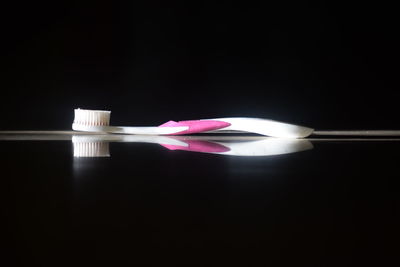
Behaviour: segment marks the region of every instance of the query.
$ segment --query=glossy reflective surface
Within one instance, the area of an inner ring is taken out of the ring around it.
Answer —
[[[292,142],[255,137],[187,137],[160,139],[107,136],[74,135],[70,133],[46,134],[0,134],[2,178],[5,200],[5,216],[10,236],[6,251],[11,260],[20,264],[45,266],[146,265],[230,265],[234,263],[244,266],[257,265],[291,264],[313,266],[351,266],[394,261],[398,252],[399,178],[398,163],[399,139],[312,139]]]

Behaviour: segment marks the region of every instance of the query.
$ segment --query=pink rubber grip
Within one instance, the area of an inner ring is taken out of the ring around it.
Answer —
[[[188,120],[186,121],[169,121],[159,126],[160,127],[178,127],[185,126],[189,127],[188,129],[177,133],[169,134],[172,135],[181,135],[188,134],[199,133],[216,130],[224,128],[229,126],[232,124],[225,122],[221,121],[209,120]]]

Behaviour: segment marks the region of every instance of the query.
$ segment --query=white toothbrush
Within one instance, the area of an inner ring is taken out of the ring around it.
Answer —
[[[110,126],[110,111],[96,110],[75,109],[75,117],[72,125],[72,129],[77,131],[94,132],[101,132],[127,134],[152,135],[176,135],[198,133],[207,133],[223,131],[234,131],[254,133],[272,137],[291,138],[302,138],[311,134],[313,129],[306,127],[265,119],[255,118],[223,118],[182,121],[177,122],[171,121],[156,127],[137,127],[115,126]]]

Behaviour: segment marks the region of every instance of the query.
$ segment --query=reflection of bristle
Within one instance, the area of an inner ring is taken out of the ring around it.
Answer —
[[[110,122],[110,111],[97,110],[93,110],[75,109],[75,113],[74,124],[86,125],[97,126],[109,126]]]
[[[110,157],[109,148],[109,143],[107,142],[73,142],[73,146],[74,152],[73,156],[76,157]]]

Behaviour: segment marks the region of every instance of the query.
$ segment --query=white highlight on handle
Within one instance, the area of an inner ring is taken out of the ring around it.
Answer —
[[[215,131],[211,131],[214,133],[229,131],[239,131],[246,132],[255,133],[272,137],[287,138],[303,138],[308,136],[313,133],[314,129],[302,126],[280,122],[272,120],[257,118],[237,117],[232,118],[221,118],[211,119],[214,120],[222,121],[232,124],[225,128]]]
[[[76,131],[95,132],[101,132],[112,133],[125,134],[148,135],[164,135],[177,133],[188,129],[188,127],[137,127],[115,126],[89,126],[81,125],[74,123],[71,128]]]

